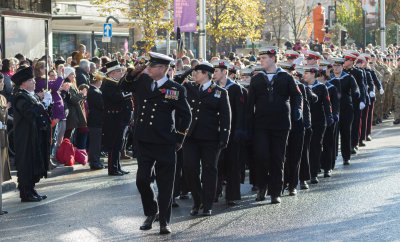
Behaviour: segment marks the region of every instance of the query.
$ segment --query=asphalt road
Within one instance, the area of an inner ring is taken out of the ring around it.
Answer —
[[[90,171],[85,167],[71,174],[44,180],[37,186],[39,193],[47,194],[49,198],[39,203],[19,203],[18,192],[9,192],[4,195],[4,209],[10,213],[0,217],[0,241],[152,241],[165,240],[188,241],[394,241],[400,239],[400,126],[393,126],[389,121],[382,126],[378,127],[373,135],[374,140],[367,143],[367,147],[362,148],[357,156],[352,157],[351,166],[343,167],[341,157],[337,162],[337,166],[331,178],[320,178],[320,184],[310,186],[310,191],[300,191],[297,197],[284,196],[280,205],[269,205],[269,199],[260,203],[255,201],[255,193],[251,192],[248,184],[242,185],[242,200],[238,206],[232,208],[225,205],[223,199],[214,207],[214,215],[210,217],[190,217],[189,211],[192,204],[191,200],[178,200],[180,208],[174,208],[171,227],[174,233],[162,236],[158,234],[159,230],[158,223],[154,224],[153,229],[149,231],[140,231],[139,227],[144,219],[140,197],[135,184],[135,171],[137,167],[133,160],[122,165],[131,174],[121,177],[108,177],[105,171]]]

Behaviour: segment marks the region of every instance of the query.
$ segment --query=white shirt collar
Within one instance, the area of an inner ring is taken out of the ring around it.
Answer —
[[[203,91],[210,87],[212,83],[212,81],[211,80],[207,82],[202,85],[202,89]]]
[[[166,77],[165,75],[164,77],[157,81],[157,87],[161,87],[164,83],[165,85],[165,83],[168,79],[167,75]]]

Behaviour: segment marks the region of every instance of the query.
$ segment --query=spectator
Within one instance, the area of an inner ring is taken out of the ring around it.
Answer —
[[[90,63],[88,60],[84,59],[83,58],[80,62],[79,67],[76,68],[76,82],[78,87],[83,84],[89,85],[90,76],[89,71],[90,73]]]
[[[26,60],[24,56],[25,55],[23,55],[20,53],[19,53],[15,55],[15,57],[18,61],[18,63],[19,63]]]
[[[191,60],[190,64],[192,69],[195,69],[193,68],[199,64],[199,61],[196,59],[192,59],[194,60]]]
[[[187,53],[188,58],[192,59],[196,58],[195,57],[193,53],[192,50],[189,49]]]
[[[91,62],[95,63],[96,69],[97,70],[98,70],[102,67],[101,66],[100,58],[96,57],[93,57],[91,61]]]
[[[87,100],[89,111],[87,122],[89,129],[89,139],[90,141],[89,146],[89,150],[88,159],[90,167],[93,170],[103,169],[105,167],[101,164],[100,157],[103,119],[104,101],[103,103],[102,93],[100,89],[102,83],[102,79],[100,75],[91,79],[90,87],[87,96]]]
[[[88,127],[86,125],[83,127],[78,127],[76,135],[76,146],[77,148],[82,150],[86,150],[87,136],[88,138],[89,131]],[[89,86],[85,84],[81,84],[78,88],[79,92],[83,94],[85,98],[82,102],[84,109],[84,113],[86,121],[87,119],[89,110],[88,109],[88,105],[86,101],[87,94],[89,87]]]
[[[94,73],[98,71],[97,67],[96,69],[96,64],[94,62],[90,62],[89,69],[89,84],[90,82],[94,77]]]
[[[177,71],[182,71],[183,69],[183,63],[182,59],[178,59],[176,62],[176,67]]]
[[[183,56],[181,59],[183,63],[183,65],[190,65],[190,58],[187,56]]]
[[[64,137],[70,139],[74,130],[80,127],[85,127],[88,125],[86,124],[85,111],[83,101],[85,99],[85,95],[79,92],[76,83],[75,74],[75,70],[69,67],[65,69],[64,73],[66,78],[65,78],[64,82],[69,83],[70,88],[67,95],[68,113],[66,123],[66,131]]]
[[[1,92],[1,94],[5,96],[8,99],[6,100],[10,100],[13,87],[11,79],[14,73],[11,66],[11,62],[10,59],[4,59],[2,62],[2,67],[1,72],[4,76],[4,88]]]
[[[73,56],[73,58],[75,61],[77,65],[79,65],[81,60],[83,59],[87,59],[86,48],[86,46],[82,44],[80,44],[78,48],[78,50],[75,56]]]
[[[0,183],[11,179],[11,172],[9,160],[8,149],[8,139],[7,126],[8,108],[8,104],[6,99],[5,96],[4,96],[0,94],[0,145],[1,153],[2,171],[2,179]],[[0,73],[0,91],[2,91],[4,87],[4,78],[3,74]]]

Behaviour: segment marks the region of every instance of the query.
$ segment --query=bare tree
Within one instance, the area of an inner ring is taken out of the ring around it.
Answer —
[[[307,22],[307,21],[311,16],[311,15],[313,8],[308,6],[307,4],[308,0],[287,0],[288,4],[287,6],[288,16],[288,23],[289,25],[292,30],[293,35],[296,41],[300,38],[306,26]]]
[[[267,13],[266,11],[268,25],[270,26],[279,46],[282,39],[281,36],[283,31],[283,27],[288,23],[288,7],[287,9],[288,0],[266,0],[266,5]]]

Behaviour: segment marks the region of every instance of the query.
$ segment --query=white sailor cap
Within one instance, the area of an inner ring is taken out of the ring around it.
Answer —
[[[197,65],[195,66],[194,70],[202,70],[210,72],[210,73],[214,73],[215,69],[214,69],[213,65],[206,61],[205,62],[201,62]]]
[[[166,55],[159,53],[153,52],[149,52],[149,57],[150,66],[153,66],[157,64],[169,65],[174,59]]]
[[[210,64],[212,64],[213,68],[228,69],[229,63],[228,61],[224,60],[216,60],[218,61],[214,61]]]
[[[312,51],[308,51],[306,56],[310,58],[317,59],[315,60],[322,59],[322,57],[320,53],[318,52]]]
[[[253,70],[254,69],[248,68],[240,70],[241,77],[242,76],[252,76]]]
[[[259,49],[259,55],[269,54],[273,54],[274,55],[278,54],[279,49],[277,48],[279,47],[273,46],[266,46],[268,47],[263,47]]]

